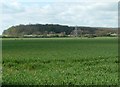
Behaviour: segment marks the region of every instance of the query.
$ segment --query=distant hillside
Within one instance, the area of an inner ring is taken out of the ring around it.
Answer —
[[[70,35],[75,34],[75,26],[60,25],[56,24],[44,24],[46,25],[42,24],[30,24],[28,25],[21,25],[13,26],[9,28],[6,30],[4,30],[3,35],[13,36],[17,36],[32,35],[40,35],[55,34],[59,34]],[[100,33],[104,34],[103,33],[105,34],[112,33],[117,33],[117,29],[113,28],[107,28],[91,27],[82,27],[78,26],[77,28],[77,32],[80,36],[80,34],[86,35],[84,34],[94,34],[99,35]]]

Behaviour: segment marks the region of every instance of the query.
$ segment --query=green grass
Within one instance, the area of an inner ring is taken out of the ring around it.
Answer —
[[[19,84],[28,85],[43,85],[47,84],[52,85],[52,84],[57,85],[69,85],[73,84],[78,85],[114,85],[118,84],[118,55],[117,38],[102,38],[86,39],[88,38],[83,39],[73,38],[65,39],[61,39],[55,38],[57,39],[50,38],[52,39],[3,39],[3,64],[2,62],[3,68],[3,84]]]

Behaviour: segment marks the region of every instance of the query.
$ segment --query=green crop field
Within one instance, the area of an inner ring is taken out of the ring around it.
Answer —
[[[3,85],[6,84],[6,85],[10,84],[13,85],[15,84],[22,85],[71,85],[117,85],[118,83],[118,47],[117,38],[111,38],[86,38],[82,39],[78,38],[54,38],[28,39],[3,39],[2,42],[3,55],[2,59],[3,73],[2,77],[3,81]]]

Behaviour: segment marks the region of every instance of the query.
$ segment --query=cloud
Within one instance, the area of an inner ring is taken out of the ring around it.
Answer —
[[[21,12],[25,11],[24,10],[24,9],[21,4],[14,0],[9,0],[7,3],[5,0],[0,3],[2,6],[2,14],[9,14],[7,13],[12,14],[13,14]]]
[[[117,8],[118,6],[117,2],[109,2],[106,3],[97,1],[91,2],[87,2],[80,0],[79,2],[75,0],[73,3],[73,0],[72,0],[64,2],[62,0],[58,2],[56,2],[56,0],[49,1],[51,0],[47,0],[47,2],[41,2],[38,0],[35,2],[30,1],[28,3],[27,0],[24,2],[25,1],[15,0],[4,0],[2,3],[3,13],[1,14],[2,16],[2,27],[1,31],[2,31],[13,25],[20,24],[38,23],[43,23],[41,24],[47,23],[64,24],[70,25],[87,26],[105,27],[117,27]]]

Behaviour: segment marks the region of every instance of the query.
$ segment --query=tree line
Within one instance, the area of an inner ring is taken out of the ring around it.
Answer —
[[[13,26],[4,31],[2,35],[4,36],[2,37],[61,37],[76,36],[76,32],[78,37],[81,36],[87,37],[96,36],[111,36],[113,33],[114,35],[117,34],[117,29],[115,28],[101,28],[97,27],[99,28],[95,27],[84,27],[78,26],[76,31],[75,28],[77,26],[58,25],[60,24],[31,24],[25,25],[21,24],[19,25]]]

